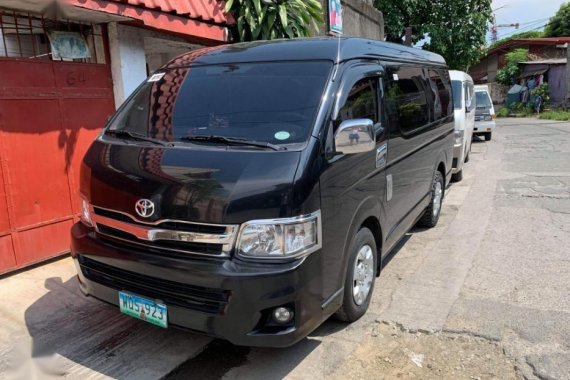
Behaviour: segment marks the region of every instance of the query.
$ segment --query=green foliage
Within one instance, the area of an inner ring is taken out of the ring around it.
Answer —
[[[383,12],[386,28],[386,39],[391,42],[401,43],[407,27],[412,26],[413,35],[412,40],[414,44],[419,42],[429,35],[429,43],[424,44],[423,48],[437,53],[443,56],[451,69],[467,71],[470,66],[478,61],[483,52],[481,48],[485,43],[485,36],[487,29],[487,22],[491,20],[491,0],[435,0],[431,1],[417,0],[375,0],[375,6]]]
[[[531,94],[535,96],[541,96],[545,102],[550,100],[549,86],[548,83],[543,83],[531,91]]]
[[[233,13],[237,23],[234,29],[234,36],[236,40],[241,41],[268,40],[272,39],[302,37],[310,36],[310,28],[311,22],[317,29],[323,22],[323,11],[320,1],[316,0],[228,0],[226,4],[226,12]]]
[[[516,49],[511,52],[507,53],[505,57],[506,59],[506,66],[501,69],[497,71],[496,79],[500,84],[507,85],[513,85],[521,74],[521,69],[519,65],[522,62],[528,61],[529,57],[529,53],[527,49]]]
[[[506,38],[499,40],[496,42],[490,45],[487,50],[489,51],[506,43],[512,40],[516,39],[537,38],[542,38],[544,35],[544,33],[540,31],[531,31],[527,32],[524,32],[516,34],[514,34]]]
[[[502,107],[496,112],[496,116],[499,118],[509,117],[511,113],[510,109],[507,107]]]
[[[513,103],[509,108],[509,112],[514,115],[518,117],[524,117],[531,116],[534,112],[531,103],[523,104],[525,103]]]
[[[550,99],[549,90],[549,86],[547,83],[543,83],[531,91],[531,94],[536,97],[541,96],[543,100],[541,106],[540,110],[541,112],[544,110],[548,103]]]
[[[538,118],[541,119],[549,120],[562,121],[570,121],[570,112],[561,110],[559,111],[550,111],[539,114]]]
[[[557,13],[551,18],[549,23],[545,29],[544,36],[547,37],[566,37],[570,36],[570,3],[563,3]]]

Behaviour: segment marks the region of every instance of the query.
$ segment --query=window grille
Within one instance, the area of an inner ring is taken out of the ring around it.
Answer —
[[[101,25],[65,20],[53,20],[29,13],[0,9],[0,57],[48,60],[52,59],[51,47],[48,35],[50,31],[65,31],[78,32],[86,39],[90,52],[90,58],[78,59],[54,59],[58,61],[65,61],[102,64],[106,63],[103,34]]]

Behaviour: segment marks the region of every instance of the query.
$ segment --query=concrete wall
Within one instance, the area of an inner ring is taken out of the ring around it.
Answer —
[[[115,100],[117,109],[124,101],[142,82],[147,77],[144,38],[137,28],[122,25],[115,23],[110,23],[108,28],[109,36],[109,44],[111,59],[111,67]]]
[[[345,36],[352,36],[361,37],[379,40],[384,40],[384,22],[382,13],[373,6],[373,0],[342,0],[343,8],[343,27]],[[326,13],[328,0],[321,0],[325,14],[325,23],[319,31],[319,35],[326,35]]]
[[[109,23],[109,40],[111,60],[111,66],[114,89],[115,102],[117,109],[128,97],[147,77],[149,73],[157,69],[175,57],[188,51],[200,48],[201,46],[189,43],[180,38],[162,33],[115,23]]]

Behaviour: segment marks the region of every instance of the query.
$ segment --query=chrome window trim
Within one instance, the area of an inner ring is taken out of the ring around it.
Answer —
[[[277,219],[267,219],[253,220],[243,223],[240,228],[235,243],[236,247],[235,252],[236,256],[246,261],[281,262],[286,262],[303,258],[308,256],[312,253],[322,248],[322,221],[321,210],[296,217]],[[256,224],[269,225],[286,225],[297,224],[314,220],[316,219],[317,223],[317,240],[316,244],[304,250],[302,250],[292,255],[274,256],[254,256],[241,254],[239,251],[239,244],[244,230],[250,225]]]

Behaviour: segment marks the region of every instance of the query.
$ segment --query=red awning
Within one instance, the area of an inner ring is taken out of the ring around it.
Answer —
[[[78,7],[112,14],[130,18],[136,23],[141,23],[148,28],[176,34],[190,39],[194,42],[209,45],[220,44],[228,41],[229,35],[227,27],[235,22],[232,16],[224,13],[225,0],[99,0],[62,0],[66,3]]]

